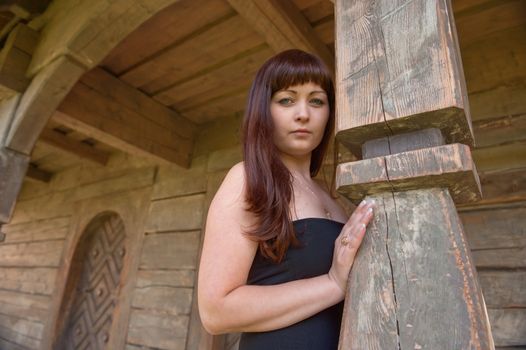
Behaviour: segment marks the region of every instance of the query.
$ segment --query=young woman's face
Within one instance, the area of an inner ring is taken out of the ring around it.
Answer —
[[[287,155],[296,157],[308,155],[319,145],[323,137],[324,132],[329,116],[329,105],[326,92],[317,84],[310,82],[305,84],[293,86],[277,91],[272,97],[270,106],[270,110],[274,126],[274,142],[280,152]]]

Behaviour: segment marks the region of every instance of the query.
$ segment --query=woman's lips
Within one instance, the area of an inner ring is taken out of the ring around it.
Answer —
[[[310,134],[311,132],[307,129],[298,129],[296,130],[295,130],[291,133],[298,134]]]

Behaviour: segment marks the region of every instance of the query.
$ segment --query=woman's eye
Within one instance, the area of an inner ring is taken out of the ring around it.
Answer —
[[[325,102],[321,99],[315,98],[316,99],[311,99],[311,103],[315,105],[320,106],[324,105]]]
[[[289,105],[293,103],[293,100],[290,98],[283,98],[279,100],[278,103],[285,106]]]

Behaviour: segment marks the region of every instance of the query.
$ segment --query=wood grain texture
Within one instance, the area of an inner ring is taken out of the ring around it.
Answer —
[[[475,268],[453,203],[447,190],[431,189],[381,194],[372,196],[378,204],[373,224],[369,227],[351,272],[347,300],[344,315],[343,333],[340,339],[340,349],[433,349],[437,348],[460,349],[492,349],[489,327],[486,323],[485,308],[477,281]]]
[[[186,336],[188,324],[188,315],[167,315],[163,312],[158,312],[147,310],[134,309],[132,310],[126,342],[144,347],[167,350],[185,350]]]
[[[172,162],[184,167],[188,166],[193,145],[193,138],[181,137],[176,118],[169,125],[158,123],[151,120],[147,113],[129,107],[110,97],[104,95],[83,83],[78,83],[59,106],[58,110],[52,118],[59,123],[125,152],[150,158],[163,162]]]
[[[86,3],[78,0],[60,0],[53,3],[50,9],[46,23],[46,30],[35,52],[29,71],[33,75],[54,60],[61,56],[72,55],[78,60],[80,64],[88,69],[92,68],[96,65],[124,38],[153,15],[167,6],[178,1],[176,0],[162,0],[138,1],[130,2],[126,0],[111,1],[101,0],[90,1]]]
[[[473,203],[460,204],[458,209],[462,211],[472,209],[477,207],[496,205],[507,203],[520,202],[526,201],[526,169],[522,168],[523,169],[515,169],[510,171],[494,172],[487,174],[479,174],[482,189],[483,199]]]
[[[144,243],[140,266],[141,269],[195,269],[197,265],[198,246],[200,235],[200,231],[193,231],[189,232],[152,234],[145,236]]]
[[[134,110],[152,122],[173,131],[182,138],[189,139],[194,139],[197,132],[196,126],[191,122],[180,115],[175,111],[165,106],[138,90],[132,87],[116,77],[100,68],[94,68],[82,76],[81,82],[92,88],[107,98],[116,101],[125,108]]]
[[[489,309],[488,311],[495,339],[495,344],[499,346],[524,346],[526,343],[526,309]]]
[[[18,194],[22,186],[23,178],[28,166],[29,161],[29,157],[27,156],[3,147],[0,147],[0,173],[3,176],[0,176],[0,224],[9,222],[13,212]]]
[[[228,0],[229,4],[261,35],[275,52],[280,52],[287,49],[298,48],[313,53],[320,57],[331,70],[334,70],[334,57],[327,47],[319,38],[308,21],[292,1],[286,0],[257,0],[253,1],[233,0]]]
[[[453,144],[442,146],[432,147],[353,162],[338,165],[336,175],[336,189],[354,202],[359,202],[365,195],[389,191],[399,191],[411,189],[435,187],[444,187],[449,188],[451,194],[455,201],[460,203],[474,201],[480,198],[480,185],[468,145]]]
[[[71,153],[81,158],[89,160],[101,165],[105,165],[110,155],[106,152],[95,149],[93,146],[69,138],[64,134],[54,130],[44,129],[40,136],[40,140],[63,151]]]
[[[182,0],[177,1],[158,12],[149,20],[145,22],[136,30],[131,33],[109,53],[101,64],[115,75],[120,75],[134,67],[150,59],[160,52],[193,35],[210,22],[214,22],[223,17],[233,13],[233,9],[224,1],[195,0]],[[164,35],[158,35],[160,31]]]
[[[526,293],[523,292],[526,290],[526,272],[518,270],[514,271],[483,270],[478,273],[479,279],[487,306],[491,309],[520,308],[526,310]]]
[[[464,78],[456,41],[456,34],[449,1],[414,1],[378,2],[341,0],[336,2],[336,40],[338,68],[336,77],[337,91],[337,112],[338,118],[336,126],[337,138],[350,148],[369,139],[387,136],[391,134],[433,127],[441,129],[448,143],[456,142],[472,144],[472,136]],[[404,33],[404,40],[400,40],[400,33]],[[415,16],[423,20],[414,21]]]
[[[19,23],[9,34],[0,52],[0,95],[3,99],[8,98],[18,92],[23,92],[29,84],[30,80],[25,74],[31,60],[31,55],[37,42],[38,34],[36,31],[30,28],[25,24]]]
[[[242,52],[262,44],[263,40],[252,30],[248,27],[240,16],[234,14],[226,16],[206,27],[190,40],[186,40],[171,47],[145,62],[124,73],[119,78],[135,87],[139,87],[149,94],[153,94],[170,84],[189,77],[200,71],[209,64],[211,57],[216,61],[224,61]]]
[[[84,73],[84,69],[72,60],[66,57],[61,57],[54,61],[39,72],[32,80],[22,97],[16,111],[12,123],[6,142],[7,146],[12,149],[25,154],[30,154],[40,134],[48,120],[56,109],[61,101],[67,94],[77,80]]]

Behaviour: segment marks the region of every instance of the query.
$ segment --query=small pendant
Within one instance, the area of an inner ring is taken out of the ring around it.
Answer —
[[[325,214],[328,219],[332,219],[332,216],[330,212],[326,209],[323,210],[325,210]]]

